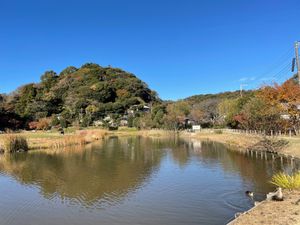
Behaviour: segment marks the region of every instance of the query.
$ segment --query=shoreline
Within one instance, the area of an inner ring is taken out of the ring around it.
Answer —
[[[252,151],[258,151],[270,153],[280,156],[288,158],[300,159],[300,151],[297,150],[300,149],[300,137],[279,137],[281,138],[275,137],[268,137],[268,139],[273,140],[283,140],[288,141],[288,145],[281,148],[283,149],[272,151],[267,150],[269,149],[259,150],[255,149],[255,145],[264,140],[262,136],[251,134],[245,134],[226,132],[219,134],[210,132],[188,133],[186,132],[182,134],[182,138],[183,137],[191,139],[206,140],[214,141],[225,144],[229,147],[241,152]]]
[[[300,190],[294,191],[290,191],[284,190],[284,201],[277,201],[265,200],[259,203],[247,211],[244,212],[239,216],[226,224],[228,225],[257,225],[261,224],[268,225],[300,225]]]
[[[172,131],[162,130],[148,130],[124,129],[110,131],[105,129],[91,128],[90,129],[76,130],[75,129],[67,132],[63,135],[56,131],[39,131],[33,132],[29,131],[25,131],[18,133],[10,133],[13,135],[25,137],[28,140],[29,150],[51,148],[57,148],[80,144],[88,144],[98,140],[104,139],[105,137],[112,136],[126,137],[127,136],[136,136],[155,137],[159,138],[176,136],[177,134]],[[263,136],[251,134],[245,134],[229,132],[216,133],[211,130],[204,130],[197,133],[181,132],[177,133],[180,138],[188,139],[207,140],[222,143],[234,150],[242,152],[251,151],[257,151],[266,152],[289,158],[296,158],[300,160],[300,142],[300,137],[268,137],[269,140],[283,140],[288,141],[287,145],[278,150],[270,151],[267,149],[255,149],[255,145],[264,140]],[[11,134],[0,134],[0,146],[5,136]],[[59,142],[65,141],[65,139],[72,139],[68,142],[64,143],[65,145],[59,145]],[[80,137],[81,141],[77,141]]]

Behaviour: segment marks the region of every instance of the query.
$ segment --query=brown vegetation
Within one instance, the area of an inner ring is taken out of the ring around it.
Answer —
[[[42,131],[34,132],[23,132],[19,134],[4,134],[0,135],[0,151],[5,152],[25,151],[35,149],[60,148],[70,146],[79,145],[83,145],[98,140],[103,139],[107,134],[107,130],[98,130],[89,130],[75,131],[71,133],[65,134],[67,135],[62,135],[58,132],[46,132]]]
[[[28,149],[28,144],[26,138],[22,136],[13,134],[5,134],[7,135],[3,135],[3,136],[0,143],[0,151],[2,152],[11,153],[21,151],[27,151]]]

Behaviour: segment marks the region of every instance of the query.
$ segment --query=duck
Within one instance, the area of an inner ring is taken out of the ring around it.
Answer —
[[[251,191],[246,191],[245,194],[250,197],[253,197],[254,195],[255,194]]]
[[[275,193],[276,194],[272,196],[272,200],[277,201],[283,201],[283,196],[282,189],[279,187]]]

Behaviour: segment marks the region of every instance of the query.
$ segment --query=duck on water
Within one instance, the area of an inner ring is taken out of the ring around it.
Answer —
[[[246,191],[245,194],[249,197],[253,198],[254,194],[252,191]]]

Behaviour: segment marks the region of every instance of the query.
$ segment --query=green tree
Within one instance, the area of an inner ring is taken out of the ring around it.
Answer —
[[[187,103],[183,101],[179,101],[179,102],[169,104],[167,107],[167,113],[165,117],[165,126],[170,129],[174,130],[175,132],[179,130],[178,129],[182,128],[186,117],[190,112],[190,107]]]

